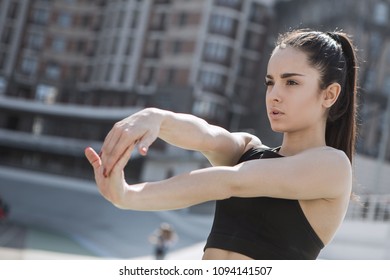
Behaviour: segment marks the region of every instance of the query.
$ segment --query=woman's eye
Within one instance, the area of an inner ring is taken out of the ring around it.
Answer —
[[[292,80],[287,80],[287,85],[298,85],[298,83]]]
[[[265,81],[265,86],[268,86],[266,87],[273,85],[273,82],[271,81]]]

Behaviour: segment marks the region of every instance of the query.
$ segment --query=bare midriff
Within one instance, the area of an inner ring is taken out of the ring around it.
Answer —
[[[205,251],[202,259],[205,260],[252,260],[252,259],[242,254],[234,252],[221,249],[211,248],[207,248]]]

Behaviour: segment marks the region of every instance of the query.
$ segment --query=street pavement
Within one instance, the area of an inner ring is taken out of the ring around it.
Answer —
[[[172,257],[190,259],[200,259],[202,254],[203,246],[212,224],[213,203],[207,203],[193,208],[173,211],[151,212],[132,211],[118,209],[101,197],[91,181],[92,188],[73,188],[67,189],[63,187],[44,185],[39,185],[33,180],[28,184],[17,184],[0,173],[0,194],[10,206],[10,214],[8,220],[0,224],[0,259],[73,258],[142,259],[153,258],[153,246],[149,242],[149,236],[164,222],[169,223],[177,233],[178,239],[170,250]]]

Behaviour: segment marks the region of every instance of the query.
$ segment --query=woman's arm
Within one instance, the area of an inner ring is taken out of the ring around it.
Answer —
[[[341,152],[331,148],[315,148],[290,157],[271,159],[253,160],[231,167],[226,166],[220,167],[212,167],[191,172],[176,176],[166,180],[156,182],[127,185],[123,177],[123,169],[131,155],[127,152],[117,163],[109,176],[105,177],[102,172],[100,157],[90,149],[86,149],[86,155],[94,168],[96,181],[100,191],[104,197],[120,208],[139,210],[167,210],[187,207],[196,204],[211,200],[225,199],[233,196],[240,197],[269,197],[306,200],[321,199],[333,199],[349,195],[351,191],[351,168],[348,158]]]
[[[256,137],[247,133],[231,133],[220,127],[208,124],[206,121],[192,115],[172,112],[154,108],[148,108],[117,122],[107,136],[102,147],[102,161],[107,175],[111,170],[122,154],[130,147],[138,146],[139,151],[142,155],[146,155],[149,147],[157,138],[159,138],[173,145],[186,149],[200,151],[206,156],[212,165],[231,165],[235,164],[244,151],[248,148],[248,145],[261,145],[260,140]]]

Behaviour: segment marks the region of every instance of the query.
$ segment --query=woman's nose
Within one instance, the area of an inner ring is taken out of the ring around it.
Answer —
[[[279,102],[281,101],[281,97],[279,88],[275,85],[273,86],[267,90],[267,99],[270,101],[275,102]]]

